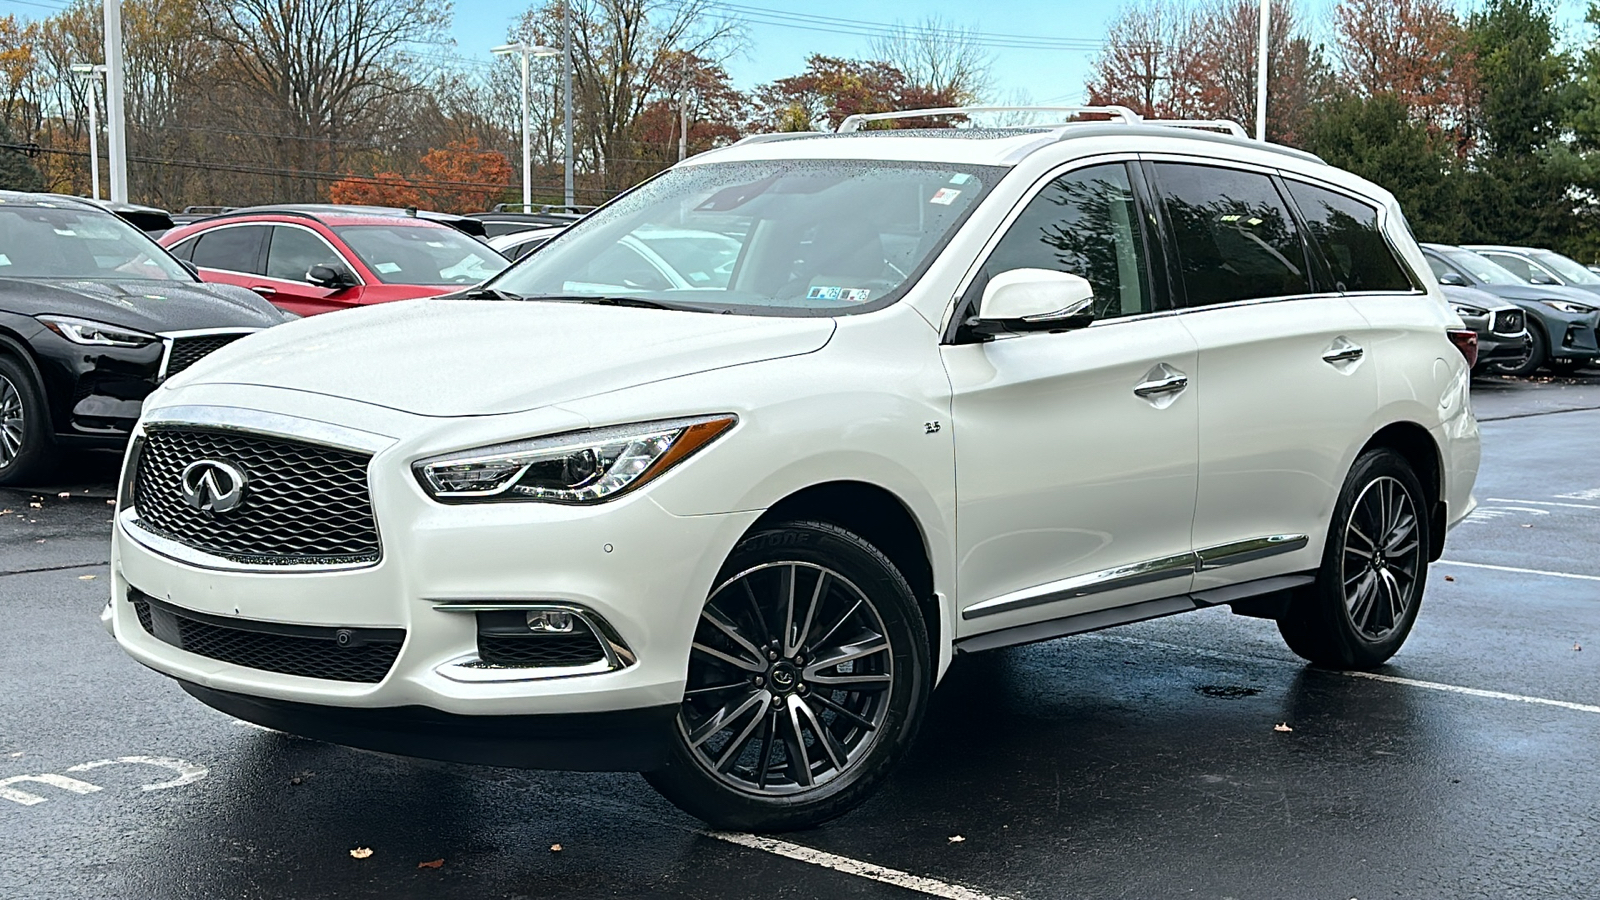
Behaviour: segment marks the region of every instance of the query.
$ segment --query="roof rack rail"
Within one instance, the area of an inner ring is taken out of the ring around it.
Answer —
[[[856,114],[846,117],[836,129],[836,133],[854,133],[867,123],[877,121],[981,113],[1008,112],[1042,112],[1065,113],[1073,115],[1107,115],[1120,122],[1130,124],[1144,121],[1140,115],[1127,107],[1118,105],[1096,106],[979,106],[921,109],[879,113]]]
[[[1162,119],[1144,119],[1143,124],[1211,131],[1221,131],[1242,139],[1251,139],[1250,135],[1241,124],[1235,121],[1224,119],[1202,120]]]

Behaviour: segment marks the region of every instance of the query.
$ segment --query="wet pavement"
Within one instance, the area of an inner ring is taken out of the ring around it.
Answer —
[[[114,461],[88,459],[47,490],[0,493],[0,729],[0,898],[570,898],[913,897],[923,893],[955,898],[1574,898],[1600,895],[1600,653],[1600,376],[1536,383],[1497,379],[1474,387],[1486,445],[1478,512],[1451,535],[1444,562],[1434,565],[1417,629],[1398,657],[1373,678],[1307,669],[1284,648],[1272,624],[1215,610],[960,660],[937,692],[916,749],[878,797],[840,821],[775,842],[711,833],[658,798],[636,775],[512,771],[421,762],[301,740],[240,724],[193,701],[172,682],[133,663],[101,629]]]

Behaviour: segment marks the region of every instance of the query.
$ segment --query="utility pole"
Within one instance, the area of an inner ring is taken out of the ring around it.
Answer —
[[[563,0],[562,7],[563,39],[562,50],[563,56],[564,132],[565,153],[564,166],[564,192],[565,204],[569,207],[574,206],[574,171],[572,75],[570,0]]]
[[[683,161],[687,154],[688,118],[688,105],[689,101],[687,76],[685,77],[680,88],[680,122],[678,156],[678,161]]]
[[[121,0],[104,0],[105,61],[107,81],[106,86],[109,186],[109,200],[126,204],[128,198],[123,46],[121,23]]]
[[[1259,19],[1259,40],[1257,73],[1256,124],[1256,140],[1265,142],[1267,95],[1270,0],[1261,0]]]

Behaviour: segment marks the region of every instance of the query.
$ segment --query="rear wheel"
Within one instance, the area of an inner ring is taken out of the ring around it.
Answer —
[[[28,368],[12,357],[0,355],[0,486],[24,485],[38,482],[48,475],[55,463],[54,442],[42,394],[35,383]]]
[[[1394,450],[1382,448],[1364,453],[1353,466],[1340,494],[1316,583],[1296,594],[1277,624],[1290,650],[1313,663],[1339,669],[1365,669],[1382,665],[1398,651],[1414,624],[1425,585],[1430,521],[1420,483],[1407,461]]]
[[[777,831],[814,826],[842,814],[864,801],[910,744],[920,722],[930,685],[927,634],[910,587],[890,561],[860,536],[820,522],[793,522],[760,531],[742,541],[727,560],[702,611],[690,656],[686,688],[668,764],[644,777],[677,806],[719,828]]]

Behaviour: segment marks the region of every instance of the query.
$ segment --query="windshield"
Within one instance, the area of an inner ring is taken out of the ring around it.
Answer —
[[[1600,276],[1596,274],[1574,260],[1552,251],[1536,251],[1531,254],[1539,263],[1556,272],[1558,276],[1566,282],[1573,284],[1590,285],[1600,284]]]
[[[786,315],[833,315],[883,307],[905,292],[1004,170],[985,166],[842,160],[786,160],[695,165],[671,170],[573,226],[539,252],[494,282],[494,290],[524,297],[617,297],[650,300],[708,310]]]
[[[509,262],[488,246],[451,228],[410,225],[337,225],[333,229],[381,282],[392,284],[423,285],[471,285],[484,281],[506,268]]]
[[[193,276],[145,234],[109,213],[86,209],[0,206],[0,277],[102,280],[195,281]]]
[[[1526,281],[1505,268],[1474,252],[1457,248],[1442,250],[1442,255],[1477,281],[1493,285],[1513,285],[1526,284]]]

